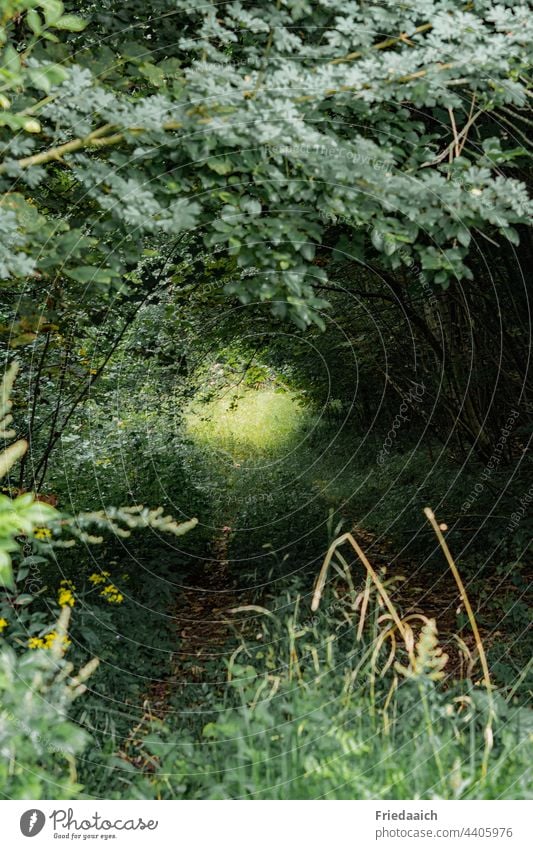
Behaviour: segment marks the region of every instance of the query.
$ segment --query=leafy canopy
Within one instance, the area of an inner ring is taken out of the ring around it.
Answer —
[[[0,25],[0,280],[11,287],[28,278],[46,288],[58,282],[77,299],[130,286],[127,276],[147,248],[168,243],[188,231],[202,247],[234,258],[235,272],[226,289],[245,301],[271,301],[276,315],[290,314],[301,326],[317,319],[326,272],[315,260],[316,246],[328,238],[328,222],[341,219],[346,226],[337,248],[386,272],[417,264],[437,286],[473,276],[468,263],[472,231],[517,238],[514,226],[526,220],[531,207],[523,184],[508,172],[523,150],[499,131],[498,115],[523,107],[528,98],[527,58],[533,25],[526,4],[487,0],[463,4],[450,0],[363,4],[342,0],[287,0],[282,5],[238,2],[193,7],[186,1],[155,0],[149,11],[141,3],[76,4],[80,18],[59,0],[12,0],[3,4]]]

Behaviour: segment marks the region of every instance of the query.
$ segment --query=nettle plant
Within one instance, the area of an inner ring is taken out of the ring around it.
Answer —
[[[86,691],[85,682],[99,665],[96,658],[90,661],[77,673],[65,656],[70,609],[65,608],[56,625],[56,639],[50,651],[29,652],[18,654],[4,642],[0,650],[0,745],[3,755],[0,767],[0,784],[5,795],[11,798],[76,798],[82,789],[77,780],[76,757],[85,747],[89,740],[89,735],[68,718],[72,701]]]
[[[21,551],[27,539],[35,539],[41,544],[67,548],[75,546],[77,541],[84,543],[99,544],[105,540],[101,532],[108,532],[119,538],[128,538],[135,529],[149,528],[176,536],[181,536],[194,528],[198,522],[196,518],[179,523],[165,513],[162,507],[150,508],[140,505],[113,507],[79,514],[75,516],[64,515],[30,491],[14,497],[0,493],[0,584],[9,589],[14,589],[12,562],[12,553]],[[10,427],[12,402],[10,396],[19,365],[14,362],[6,371],[0,387],[0,436],[5,442],[15,436],[15,430]],[[28,443],[23,439],[18,439],[7,447],[0,455],[0,478],[5,477],[28,450]]]
[[[66,661],[64,655],[69,643],[67,632],[71,606],[65,604],[54,629],[47,628],[47,640],[41,644],[51,651],[16,653],[4,637],[5,629],[11,630],[13,615],[16,619],[24,609],[26,599],[17,594],[12,568],[12,557],[22,546],[21,540],[30,537],[36,529],[52,521],[59,515],[52,506],[37,502],[33,493],[26,493],[15,498],[0,493],[0,583],[13,592],[11,604],[0,598],[0,746],[3,755],[0,770],[0,784],[5,795],[12,798],[73,798],[81,789],[77,782],[75,755],[88,743],[88,735],[67,718],[72,700],[86,690],[85,681],[98,666],[97,659],[92,660],[75,675],[72,663]],[[0,434],[4,442],[13,437],[10,394],[17,369],[15,363],[6,372],[0,388]],[[16,440],[0,454],[0,475],[5,476],[28,448],[25,440]]]
[[[68,718],[72,701],[86,690],[85,682],[98,666],[98,658],[91,659],[77,674],[65,655],[70,645],[68,630],[71,614],[78,597],[74,583],[67,579],[61,581],[47,607],[58,610],[58,619],[52,625],[44,611],[31,611],[32,593],[18,592],[18,583],[24,580],[32,566],[46,563],[46,558],[26,551],[36,545],[50,556],[54,546],[71,547],[79,542],[99,544],[104,537],[95,534],[94,529],[123,537],[128,537],[133,529],[147,527],[179,536],[196,526],[196,519],[178,524],[160,508],[150,509],[140,506],[114,508],[71,517],[63,515],[51,505],[40,501],[30,492],[13,497],[4,493],[0,494],[0,583],[4,588],[0,595],[0,746],[4,756],[0,768],[0,784],[5,794],[12,798],[75,798],[82,789],[77,780],[76,755],[84,749],[89,739],[87,734]],[[5,444],[16,435],[11,426],[11,392],[18,367],[15,362],[6,371],[0,387],[0,434]],[[124,598],[106,570],[90,575],[89,581],[99,592],[104,603],[119,604]],[[20,439],[13,442],[0,453],[0,476],[4,477],[24,455],[28,447],[26,440]],[[29,651],[14,650],[16,645],[26,647]],[[17,571],[13,572],[13,559],[17,560]]]

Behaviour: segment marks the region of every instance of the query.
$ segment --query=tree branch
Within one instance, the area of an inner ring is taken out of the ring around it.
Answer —
[[[378,50],[385,49],[400,42],[407,43],[415,35],[429,30],[433,28],[433,24],[427,23],[417,27],[409,37],[405,32],[396,37],[391,37],[371,46],[369,50]],[[333,65],[349,62],[355,59],[361,58],[364,54],[363,51],[357,51],[330,61],[328,64]]]

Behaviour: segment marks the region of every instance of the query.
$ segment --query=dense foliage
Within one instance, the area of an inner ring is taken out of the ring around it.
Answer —
[[[531,290],[524,272],[531,264],[529,175],[531,15],[522,2],[287,0],[266,6],[246,0],[194,7],[182,0],[67,2],[59,0],[0,0],[0,341],[5,375],[0,396],[1,457],[0,532],[0,741],[9,751],[0,791],[8,797],[72,798],[77,795],[161,797],[526,797],[531,725],[528,583],[530,394]],[[319,614],[309,612],[310,595],[329,543],[347,528],[362,542],[378,572],[361,571],[357,557],[338,551]],[[446,538],[457,557],[467,590],[458,589],[422,511],[430,503],[446,526]],[[189,605],[211,628],[184,625]],[[230,630],[220,625],[237,608]],[[475,627],[464,594],[473,598]]]

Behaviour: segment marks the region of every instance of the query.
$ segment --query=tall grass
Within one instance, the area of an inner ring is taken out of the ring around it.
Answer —
[[[439,645],[437,622],[415,613],[403,618],[390,599],[396,581],[370,567],[367,580],[359,581],[345,557],[335,558],[331,552],[326,565],[334,571],[328,583],[323,568],[316,588],[320,588],[320,604],[309,610],[299,594],[286,613],[249,604],[232,611],[243,619],[240,644],[226,657],[226,684],[210,707],[209,722],[198,721],[186,737],[169,727],[152,728],[145,744],[145,755],[155,772],[146,778],[141,792],[161,798],[259,798],[263,799],[530,798],[531,711],[509,703],[481,677],[456,682],[446,674],[448,659]],[[175,710],[184,710],[183,693],[174,704]],[[279,608],[287,610],[286,600],[279,598]]]

